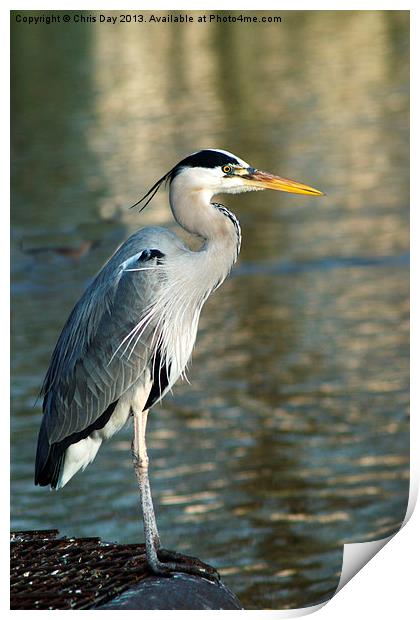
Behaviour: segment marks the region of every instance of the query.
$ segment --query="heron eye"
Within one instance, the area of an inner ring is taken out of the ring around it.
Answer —
[[[234,170],[233,166],[229,164],[222,166],[222,171],[226,174],[232,174]]]

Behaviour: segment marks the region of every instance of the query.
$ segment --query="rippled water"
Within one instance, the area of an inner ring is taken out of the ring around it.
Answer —
[[[64,535],[95,536],[122,542],[142,540],[142,528],[130,453],[131,430],[129,426],[102,449],[94,464],[57,494],[33,486],[33,461],[41,411],[36,398],[58,333],[80,293],[114,248],[136,228],[152,223],[172,225],[164,192],[141,215],[126,208],[184,154],[208,146],[230,149],[254,165],[325,189],[328,197],[316,199],[269,192],[223,198],[241,219],[244,237],[241,258],[231,277],[205,305],[188,384],[182,382],[150,416],[148,431],[152,486],[163,544],[212,562],[247,608],[285,608],[316,604],[332,595],[340,576],[343,543],[376,539],[394,532],[405,515],[408,490],[408,12],[282,12],[283,24],[155,26],[140,30],[137,25],[18,26],[12,22],[13,195],[12,214],[12,528],[21,529],[58,527]]]

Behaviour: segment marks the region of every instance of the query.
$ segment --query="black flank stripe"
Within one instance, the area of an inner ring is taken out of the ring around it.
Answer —
[[[154,357],[153,365],[151,374],[153,382],[149,395],[143,410],[144,411],[152,407],[161,396],[166,389],[169,383],[168,371],[171,369],[166,367],[166,363],[162,363],[161,352],[159,348]]]

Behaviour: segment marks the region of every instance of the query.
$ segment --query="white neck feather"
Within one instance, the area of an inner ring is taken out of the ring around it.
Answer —
[[[238,232],[232,220],[210,202],[215,192],[194,186],[192,179],[187,175],[179,174],[170,185],[169,201],[175,220],[189,233],[200,236],[204,242],[199,251],[194,253],[194,262],[202,273],[201,282],[209,287],[209,292],[226,278],[238,255]]]
[[[199,251],[187,251],[175,256],[163,267],[168,281],[170,285],[164,289],[161,296],[154,305],[151,316],[160,316],[158,340],[162,347],[162,363],[166,364],[170,378],[169,387],[175,382],[178,377],[183,375],[194,345],[201,309],[211,292],[224,281],[237,257],[239,249],[238,237],[239,233],[231,219],[216,206],[211,204],[212,192],[186,187],[186,183],[178,183],[176,178],[171,184],[170,195],[170,204],[175,219],[184,229],[193,234],[198,235],[203,239],[203,244]],[[174,303],[174,293],[178,300]]]

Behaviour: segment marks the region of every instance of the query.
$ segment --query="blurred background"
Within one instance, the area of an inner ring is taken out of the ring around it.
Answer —
[[[328,193],[320,200],[268,191],[221,198],[240,218],[243,231],[242,255],[230,278],[205,305],[189,378],[149,416],[148,435],[152,488],[163,545],[214,563],[246,608],[290,608],[316,604],[331,597],[340,577],[343,543],[378,539],[394,532],[404,518],[408,495],[408,402],[409,12],[384,11],[281,12],[282,24],[102,24],[98,23],[31,25],[16,23],[12,11],[12,529],[58,528],[65,535],[100,536],[107,541],[143,541],[141,515],[130,455],[131,425],[102,448],[93,465],[57,494],[33,486],[33,465],[42,404],[36,400],[56,339],[75,301],[115,247],[137,228],[154,223],[174,227],[163,190],[142,214],[128,208],[159,178],[186,154],[205,147],[228,149],[256,167],[313,185]],[[246,12],[259,17],[275,13]]]

